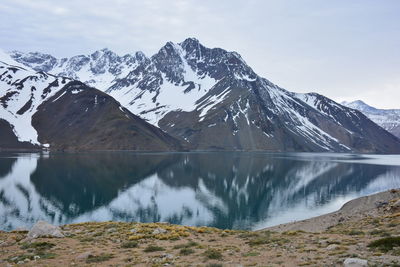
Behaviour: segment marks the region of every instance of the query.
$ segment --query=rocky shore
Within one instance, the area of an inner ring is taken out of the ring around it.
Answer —
[[[400,266],[400,190],[396,189],[353,200],[345,204],[339,211],[302,221],[277,226],[258,231],[223,230],[207,227],[192,227],[159,223],[150,223],[94,222],[66,225],[59,227],[40,221],[30,231],[18,230],[8,232],[0,231],[0,266],[157,266],[311,266]]]

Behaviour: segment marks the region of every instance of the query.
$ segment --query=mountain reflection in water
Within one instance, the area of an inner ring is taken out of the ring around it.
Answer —
[[[356,197],[400,186],[400,168],[398,164],[400,156],[381,156],[340,154],[282,153],[277,154],[259,153],[163,153],[98,152],[100,153],[28,154],[0,154],[0,229],[9,230],[19,227],[29,227],[39,219],[48,221],[54,224],[62,224],[86,221],[105,221],[109,220],[124,221],[157,222],[161,221],[187,225],[205,225],[222,228],[249,229],[256,229],[272,225],[311,217],[336,210],[345,202]],[[387,161],[394,165],[383,165]]]

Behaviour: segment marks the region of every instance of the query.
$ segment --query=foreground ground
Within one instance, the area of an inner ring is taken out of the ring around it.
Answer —
[[[308,220],[279,226],[257,232],[224,230],[205,227],[190,227],[158,223],[143,224],[139,223],[119,223],[115,222],[74,224],[62,226],[61,229],[66,238],[44,238],[26,239],[27,231],[0,232],[0,266],[8,266],[18,264],[29,266],[170,266],[342,266],[345,258],[358,258],[368,260],[368,266],[400,266],[400,190],[393,190],[387,192],[349,202],[340,211]]]

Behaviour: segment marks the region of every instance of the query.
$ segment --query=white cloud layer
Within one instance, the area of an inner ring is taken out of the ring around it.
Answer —
[[[206,46],[223,48],[238,51],[257,73],[290,90],[301,92],[315,91],[337,100],[347,100],[364,99],[367,103],[384,108],[400,108],[400,83],[399,79],[400,67],[400,0],[352,0],[323,1],[317,0],[222,0],[218,1],[206,0],[115,0],[111,1],[77,0],[1,0],[0,5],[0,48],[7,50],[38,51],[47,52],[59,57],[90,53],[95,50],[107,47],[121,54],[142,50],[150,56],[168,41],[180,42],[189,37],[196,37]]]

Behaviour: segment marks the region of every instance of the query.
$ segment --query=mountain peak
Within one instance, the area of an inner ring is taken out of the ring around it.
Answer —
[[[355,101],[348,103],[351,104],[363,105],[370,106],[368,105],[363,101],[361,100],[355,100]]]
[[[198,39],[191,37],[188,38],[183,41],[184,42],[178,43],[183,47],[184,47],[188,45],[199,45],[200,43]]]
[[[10,65],[21,67],[26,69],[26,66],[22,64],[19,63],[13,59],[10,55],[5,52],[1,50],[0,51],[0,61]],[[16,52],[17,51],[13,51],[12,53]]]
[[[342,104],[347,106],[354,107],[363,107],[370,108],[372,107],[364,102],[365,101],[359,100],[354,100],[356,101],[346,102],[348,101],[343,101]]]
[[[342,102],[342,105],[364,112],[375,112],[376,110],[377,109],[365,103],[364,101],[360,100],[356,100],[351,102],[345,102],[347,101]]]

